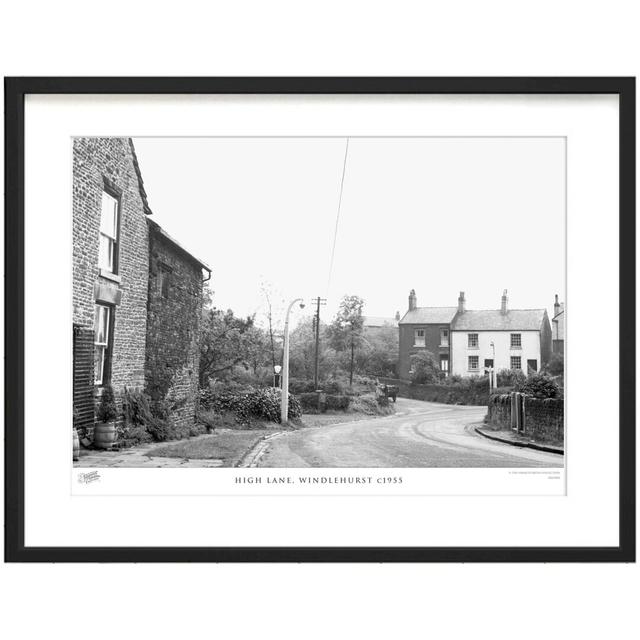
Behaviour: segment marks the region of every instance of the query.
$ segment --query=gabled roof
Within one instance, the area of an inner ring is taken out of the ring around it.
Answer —
[[[453,319],[457,311],[457,307],[420,307],[413,310],[409,310],[399,322],[399,324],[449,324]]]
[[[138,186],[140,194],[143,204],[143,210],[146,215],[152,215],[152,212],[149,206],[146,191],[144,187],[144,182],[141,173],[138,160],[133,141],[131,138],[128,138],[129,144],[132,155],[133,163],[137,178],[138,182]]]
[[[208,265],[197,258],[186,249],[164,230],[161,226],[147,217],[147,223],[151,232],[154,232],[165,239],[193,262],[199,265],[203,269],[211,273],[211,269]]]
[[[397,327],[398,325],[398,320],[394,317],[365,316],[363,316],[363,323],[364,327],[374,328],[386,326]]]
[[[467,330],[517,331],[540,330],[546,313],[546,309],[513,309],[504,314],[499,310],[481,310],[477,311],[471,310],[456,314],[451,327],[452,331]]]

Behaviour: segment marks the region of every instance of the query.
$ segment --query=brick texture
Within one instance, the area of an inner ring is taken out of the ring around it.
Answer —
[[[149,221],[150,256],[149,267],[148,308],[146,363],[146,388],[153,400],[168,400],[176,425],[183,427],[193,423],[197,408],[199,355],[199,339],[202,308],[202,268],[192,257],[163,236],[154,223]]]
[[[118,395],[124,386],[141,387],[144,383],[148,274],[148,238],[145,209],[134,164],[132,146],[127,138],[79,138],[74,140],[73,169],[73,322],[83,328],[94,329],[95,285],[100,284],[108,288],[119,289],[122,301],[114,307],[113,348],[111,359],[111,384]],[[120,237],[118,272],[121,282],[116,283],[100,276],[98,263],[99,236],[102,194],[106,185],[120,197]]]

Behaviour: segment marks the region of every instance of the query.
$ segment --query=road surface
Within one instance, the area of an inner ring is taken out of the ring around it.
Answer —
[[[342,468],[347,467],[563,467],[563,456],[515,446],[490,440],[476,433],[470,425],[482,423],[487,408],[441,404],[398,398],[397,413],[392,416],[328,426],[305,428],[283,434],[266,441],[255,463],[259,467],[297,468],[304,467]]]

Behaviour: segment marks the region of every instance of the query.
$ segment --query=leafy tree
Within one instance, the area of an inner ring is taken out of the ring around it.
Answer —
[[[410,375],[411,381],[415,384],[425,384],[437,382],[442,375],[437,360],[431,352],[427,351],[423,351],[410,357],[411,372]]]
[[[330,345],[338,352],[349,353],[349,376],[350,384],[352,386],[356,352],[363,343],[363,323],[362,311],[365,301],[357,295],[345,295],[340,304],[339,309],[329,329],[328,334]]]
[[[303,318],[291,332],[290,337],[290,371],[291,377],[310,381],[314,379],[315,345],[314,318]],[[328,327],[321,320],[320,327],[319,378],[325,379],[337,371],[338,365],[336,353],[328,343]]]
[[[252,316],[245,318],[239,318],[235,316],[232,310],[223,311],[214,307],[203,310],[203,319],[200,343],[200,360],[199,381],[201,386],[205,386],[209,378],[226,371],[238,364],[246,364],[250,362],[251,343],[255,333],[251,331],[254,327],[254,320]]]
[[[551,357],[547,367],[549,374],[556,376],[560,376],[564,375],[564,358],[563,354],[558,353],[554,353]]]
[[[378,328],[364,331],[361,350],[356,358],[356,367],[359,372],[371,376],[391,376],[395,375],[398,358],[398,345],[399,337],[397,328],[390,326],[385,326]]]

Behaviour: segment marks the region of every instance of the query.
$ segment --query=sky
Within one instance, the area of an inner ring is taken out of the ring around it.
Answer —
[[[211,267],[215,306],[243,315],[255,314],[259,323],[265,319],[265,285],[277,309],[299,296],[308,304],[303,311],[296,309],[293,322],[311,313],[311,299],[320,296],[327,299],[322,319],[331,320],[343,295],[354,294],[364,298],[366,315],[389,316],[407,311],[409,290],[415,288],[419,306],[456,306],[459,292],[464,290],[468,309],[499,309],[503,288],[508,290],[510,308],[546,308],[552,317],[554,294],[565,297],[565,143],[564,138],[350,138],[345,162],[347,138],[133,138],[153,218],[186,248]],[[339,219],[337,215],[344,166],[344,181]],[[329,274],[334,236],[336,240],[331,279]]]

